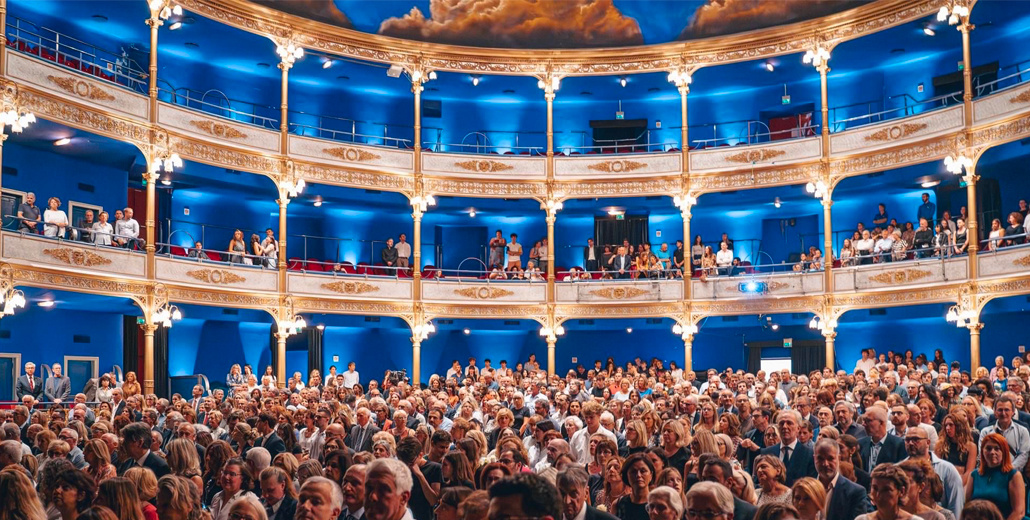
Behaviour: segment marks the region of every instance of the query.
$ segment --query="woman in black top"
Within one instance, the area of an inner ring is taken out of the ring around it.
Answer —
[[[464,451],[458,450],[453,450],[444,455],[441,461],[442,481],[441,489],[453,487],[463,487],[475,489],[473,482],[474,475],[468,459]]]
[[[638,453],[629,456],[623,464],[621,474],[623,483],[629,487],[629,493],[621,498],[616,504],[612,514],[621,520],[649,520],[649,515],[646,509],[648,496],[655,478],[655,469],[646,454]]]
[[[661,432],[662,445],[664,450],[664,454],[668,461],[668,466],[681,472],[687,461],[690,457],[691,453],[687,446],[689,439],[685,434],[682,423],[675,419],[669,419],[663,424]]]
[[[1007,245],[1018,245],[1026,242],[1025,232],[1023,226],[1024,222],[1024,218],[1022,214],[1018,212],[1011,212],[1007,220],[1009,225],[1006,227],[1004,236],[1006,237]]]

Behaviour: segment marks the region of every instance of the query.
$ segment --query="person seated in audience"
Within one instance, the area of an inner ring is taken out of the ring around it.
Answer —
[[[1000,219],[992,219],[991,230],[989,234],[989,240],[986,248],[990,251],[994,251],[1003,246],[1004,245],[1005,229],[1002,228]]]
[[[122,212],[123,217],[115,222],[115,244],[121,247],[131,248],[135,246],[136,240],[138,239],[140,230],[138,222],[133,217],[133,208],[127,207]]]
[[[1019,245],[1026,242],[1026,238],[1024,230],[1024,224],[1025,218],[1020,212],[1013,212],[1009,214],[1007,221],[1009,225],[1005,229],[1005,236],[1010,238],[1006,238],[1006,245]]]
[[[528,280],[533,281],[544,281],[543,274],[535,262],[531,260],[527,265],[527,268],[525,272],[525,276]]]
[[[48,209],[44,212],[43,219],[45,223],[44,230],[44,235],[48,237],[59,238],[66,238],[67,234],[67,229],[69,224],[67,215],[64,211],[60,209],[61,202],[59,198],[55,197],[48,198]]]
[[[867,265],[873,263],[873,251],[875,246],[875,242],[869,230],[863,230],[861,234],[861,239],[855,243],[855,247],[860,265]]]
[[[653,254],[641,252],[636,259],[636,276],[643,278],[650,278],[653,276],[654,270],[652,259],[657,263],[657,259]]]
[[[888,233],[886,229],[885,229],[880,232],[879,237],[875,243],[873,252],[875,256],[874,260],[877,262],[887,262],[891,261],[891,257],[893,246],[893,242],[892,238]]]
[[[619,279],[627,279],[631,277],[632,265],[632,259],[625,246],[619,246],[616,256],[613,256],[608,260],[609,268],[612,272],[612,277]]]
[[[109,214],[105,211],[101,211],[100,213],[98,222],[94,222],[90,228],[92,232],[88,234],[94,244],[108,246],[112,245],[113,232],[114,232],[113,226],[108,222]]]
[[[933,246],[933,231],[929,226],[929,220],[925,218],[919,218],[919,227],[915,232],[915,240],[914,247],[917,259],[926,257]]]
[[[950,211],[946,210],[942,214],[942,216],[939,222],[943,230],[946,230],[953,235],[956,230],[956,222],[952,218]]]
[[[602,266],[601,269],[601,275],[600,279],[605,280],[612,280],[613,278],[612,272],[611,272],[607,266]]]
[[[246,245],[244,242],[243,233],[240,229],[236,229],[230,242],[226,250],[229,252],[229,262],[233,264],[241,264],[252,265],[250,259],[246,257]]]
[[[909,244],[903,239],[903,233],[899,230],[895,229],[893,232],[893,239],[891,253],[891,257],[893,261],[902,261],[906,259],[908,254]]]
[[[672,268],[672,253],[669,249],[668,243],[663,242],[657,251],[653,251],[663,271],[670,271]]]
[[[508,271],[507,275],[509,279],[514,280],[525,280],[525,274],[523,270],[522,270],[520,266],[512,266]]]
[[[729,248],[729,244],[725,241],[720,243],[720,250],[716,255],[716,264],[719,269],[719,275],[729,275],[733,259],[733,251]]]
[[[851,239],[846,238],[843,243],[840,252],[841,267],[849,267],[857,264],[856,252]]]
[[[968,232],[965,219],[959,218],[956,222],[956,231],[954,235],[954,247],[953,245],[954,254],[966,254],[968,247]]]
[[[203,249],[203,245],[201,242],[197,241],[191,249],[189,250],[188,255],[189,257],[194,258],[205,260],[210,259],[206,253]]]
[[[794,264],[792,270],[795,272],[807,272],[810,268],[811,263],[807,254],[803,252],[800,254],[800,258],[798,262]]]
[[[266,265],[270,268],[277,268],[276,264],[278,259],[279,245],[278,241],[275,238],[273,228],[267,228],[265,238],[261,241],[262,256],[266,258]]]
[[[506,280],[508,277],[506,273],[499,267],[494,267],[490,272],[487,279],[496,280]]]
[[[902,238],[908,245],[910,250],[914,247],[915,237],[915,233],[914,226],[912,222],[906,222],[903,229],[902,234]]]
[[[814,247],[810,247],[810,254],[811,270],[823,270],[823,257],[821,251],[813,246]]]
[[[35,205],[36,197],[34,193],[30,192],[25,195],[24,201],[18,206],[17,216],[19,220],[19,231],[39,234],[39,223],[41,219],[41,213],[38,207]]]
[[[89,243],[93,243],[92,229],[94,224],[96,223],[94,211],[90,210],[86,210],[82,219],[79,220],[72,231],[72,235],[75,240]]]

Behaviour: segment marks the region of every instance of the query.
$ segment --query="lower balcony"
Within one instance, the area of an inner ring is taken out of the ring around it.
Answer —
[[[931,258],[913,261],[899,262],[886,262],[877,264],[844,268],[833,271],[834,289],[837,292],[871,290],[935,284],[941,284],[962,281],[968,278],[968,258],[964,256],[946,258]]]
[[[34,264],[40,264],[74,269],[79,271],[84,270],[106,274],[136,277],[144,277],[146,258],[142,251],[136,251],[120,248],[94,245],[90,243],[11,232],[3,232],[3,258]]]
[[[422,298],[426,301],[456,303],[487,303],[510,304],[527,304],[534,305],[546,303],[546,282],[492,281],[471,279],[467,280],[455,279],[435,279],[422,281]]]
[[[333,298],[338,297],[368,299],[402,300],[410,300],[413,295],[413,281],[409,278],[401,278],[389,276],[374,276],[321,274],[310,272],[291,272],[287,276],[287,288],[289,293]]]
[[[823,293],[825,289],[823,272],[814,271],[805,273],[753,274],[744,274],[736,276],[709,276],[705,280],[695,279],[691,281],[692,299],[709,300],[809,295]]]
[[[681,279],[663,280],[651,280],[639,279],[635,281],[624,282],[616,280],[604,281],[555,282],[555,298],[560,303],[609,303],[630,302],[639,303],[682,300],[684,283]]]
[[[247,266],[205,259],[185,258],[157,258],[156,263],[156,278],[163,282],[171,282],[219,288],[274,292],[278,290],[278,272],[272,269],[255,266]]]

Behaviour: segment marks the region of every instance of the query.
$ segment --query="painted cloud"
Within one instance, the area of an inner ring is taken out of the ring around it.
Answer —
[[[379,29],[380,34],[410,39],[471,46],[516,48],[562,48],[643,45],[643,37],[637,21],[625,16],[613,5],[613,0],[430,0],[430,17],[426,17],[418,8],[413,8],[406,16],[384,20]]]
[[[301,16],[314,20],[346,28],[352,28],[352,23],[348,18],[335,4],[333,0],[251,0],[257,3],[290,14]]]
[[[866,0],[708,0],[708,2],[697,9],[689,23],[680,34],[680,39],[700,38],[741,32],[814,18],[849,9],[862,4]]]

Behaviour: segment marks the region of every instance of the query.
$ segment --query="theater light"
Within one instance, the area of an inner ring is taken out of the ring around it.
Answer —
[[[768,72],[772,72],[776,69],[775,68],[774,64],[770,62],[766,62],[765,64],[765,68]]]
[[[62,138],[57,140],[53,143],[54,145],[55,146],[63,146],[68,144],[72,141],[68,138]]]

